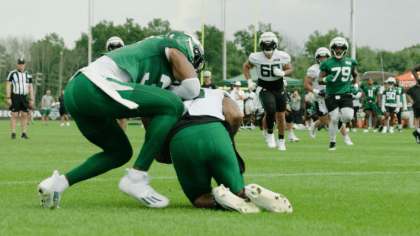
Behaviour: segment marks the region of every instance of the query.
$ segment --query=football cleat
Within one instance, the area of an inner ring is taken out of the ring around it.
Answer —
[[[60,178],[59,172],[55,169],[52,176],[42,181],[38,186],[38,194],[41,198],[40,204],[44,207],[51,208],[49,209],[59,208],[59,201],[61,200],[61,196],[63,192],[68,186],[64,185],[60,183]]]
[[[136,170],[131,168],[126,174],[119,182],[119,189],[127,195],[136,199],[148,207],[153,208],[161,208],[165,207],[169,205],[169,199],[162,195],[156,192],[150,185],[150,176],[147,172],[143,171]]]
[[[271,191],[260,186],[256,184],[250,184],[245,187],[245,195],[253,202],[257,205],[269,211],[274,212],[293,212],[293,209],[288,199],[282,195]]]
[[[345,129],[347,130],[345,131],[350,132],[350,129],[348,128]]]
[[[402,129],[398,129],[400,130],[397,132],[402,133]]]
[[[390,127],[389,131],[390,133],[394,133],[394,127]]]
[[[354,128],[353,127],[352,132],[357,132],[357,130],[358,129]]]
[[[411,134],[413,134],[418,144],[420,144],[420,133],[417,131],[415,131]]]
[[[315,126],[315,122],[314,121],[311,125],[310,136],[311,138],[315,138],[316,137],[316,133],[317,129]]]
[[[331,142],[329,148],[329,150],[336,150],[336,146],[335,142]]]
[[[378,131],[375,129],[373,129],[373,133],[377,133]]]
[[[266,142],[267,142],[269,148],[274,148],[276,147],[276,143],[275,139],[274,134],[267,134],[266,138]]]
[[[283,139],[279,139],[276,143],[276,145],[280,151],[286,151],[285,140]]]
[[[387,133],[387,127],[384,126],[382,132],[383,133]]]
[[[298,142],[301,140],[298,138],[293,134],[291,135],[289,135],[288,140],[290,142]]]
[[[60,126],[64,126],[64,122],[63,124],[62,122]]]
[[[369,129],[366,129],[362,132],[367,133],[369,132]]]
[[[265,140],[266,140],[266,139],[268,132],[267,130],[263,130],[262,133],[263,136]]]
[[[22,134],[21,139],[29,139],[29,138],[26,134]]]
[[[11,139],[16,139],[16,135],[17,134],[13,133],[12,132]]]
[[[383,130],[384,126],[380,126],[379,128],[379,132],[381,132]]]
[[[70,124],[71,123],[67,122],[67,126],[70,126]]]
[[[222,184],[221,185],[213,189],[213,193],[215,201],[224,208],[230,210],[239,212],[244,213],[259,213],[260,209],[252,201],[248,202],[246,200],[239,197],[235,195],[227,188]]]
[[[345,138],[344,139],[345,145],[350,145],[348,146],[354,145],[351,141],[349,137]]]

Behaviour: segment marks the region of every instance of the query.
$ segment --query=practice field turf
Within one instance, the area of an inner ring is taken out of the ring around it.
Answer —
[[[294,131],[301,141],[296,143],[286,143],[287,152],[268,148],[259,130],[239,132],[236,138],[238,150],[246,163],[245,184],[255,183],[286,196],[293,206],[294,213],[274,213],[263,211],[257,214],[242,214],[234,212],[195,209],[184,195],[177,180],[173,167],[155,162],[150,171],[152,178],[151,184],[156,190],[170,199],[170,205],[163,209],[149,209],[132,198],[128,197],[119,191],[118,182],[125,173],[125,168],[132,166],[143,142],[144,130],[141,126],[127,126],[127,133],[134,148],[135,156],[126,165],[90,180],[76,184],[65,191],[60,202],[61,209],[51,210],[40,206],[36,190],[39,182],[50,176],[55,169],[64,174],[86,160],[90,155],[100,151],[80,134],[74,122],[69,127],[60,127],[58,121],[51,121],[48,126],[41,126],[40,120],[28,127],[27,134],[31,140],[21,140],[21,127],[16,128],[18,140],[10,140],[10,121],[0,121],[1,152],[0,183],[0,235],[210,235],[420,235],[420,145],[415,142],[410,129],[404,129],[402,133],[363,133],[360,128],[357,133],[349,133],[354,146],[345,146],[342,136],[338,134],[336,151],[328,151],[329,133],[325,131],[318,132],[316,139],[310,139],[308,131]]]

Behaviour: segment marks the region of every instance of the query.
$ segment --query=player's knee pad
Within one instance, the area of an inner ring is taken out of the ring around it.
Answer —
[[[342,121],[343,123],[347,123],[350,122],[354,115],[354,110],[351,108],[342,108],[341,111],[342,117]]]

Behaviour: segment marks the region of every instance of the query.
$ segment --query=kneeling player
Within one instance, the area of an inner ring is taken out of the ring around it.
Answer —
[[[168,136],[169,147],[172,160],[179,181],[184,192],[193,205],[198,208],[225,209],[233,210],[245,213],[259,212],[257,205],[267,210],[275,212],[292,212],[292,208],[288,200],[283,196],[255,184],[244,186],[243,174],[245,170],[245,165],[235,148],[233,137],[241,124],[242,120],[238,107],[229,94],[221,90],[202,89],[199,96],[195,99],[183,102],[188,112],[181,117]],[[211,183],[212,176],[220,186],[212,190]],[[162,153],[166,160],[171,160],[166,149]],[[246,197],[252,201],[245,201]]]

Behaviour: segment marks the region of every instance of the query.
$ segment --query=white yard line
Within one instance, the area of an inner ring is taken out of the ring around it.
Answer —
[[[349,172],[327,173],[301,173],[279,174],[259,174],[245,175],[243,176],[248,178],[251,177],[277,177],[282,176],[286,177],[291,176],[319,176],[350,175],[354,176],[361,175],[388,175],[411,174],[420,174],[420,170],[415,172]],[[43,180],[38,180],[40,181],[18,181],[14,182],[14,181],[9,182],[5,181],[6,182],[0,182],[0,185],[10,185],[33,184],[37,184],[41,182]],[[105,178],[107,179],[99,178],[93,178],[85,181],[101,181],[99,182],[108,181],[112,181],[119,180],[123,177],[119,178]],[[156,177],[151,177],[154,179],[174,179],[177,177],[175,176],[160,176]]]

